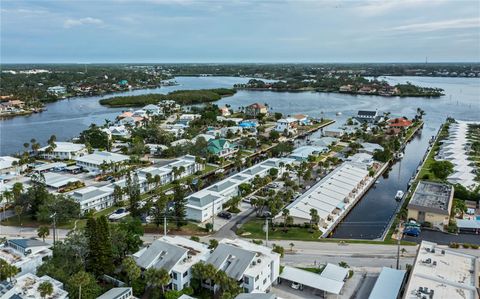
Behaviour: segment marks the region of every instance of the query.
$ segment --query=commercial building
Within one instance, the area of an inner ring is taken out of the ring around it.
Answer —
[[[52,251],[49,249],[50,245],[35,239],[9,239],[4,243],[0,244],[0,259],[4,260],[8,263],[16,267],[20,270],[16,277],[18,277],[24,274],[31,273],[36,273],[37,268],[43,263],[43,259],[52,255]]]
[[[453,186],[445,184],[424,181],[420,181],[417,186],[408,205],[408,219],[413,219],[420,223],[429,223],[433,226],[442,229],[444,225],[448,225],[452,206],[454,190]]]
[[[177,236],[173,237],[167,236],[163,236],[155,241],[150,245],[135,253],[133,256],[138,266],[144,270],[151,268],[157,269],[162,268],[168,271],[172,279],[168,287],[174,290],[181,290],[190,285],[191,275],[191,269],[193,265],[201,261],[205,262],[210,255],[210,251],[206,245],[192,240]]]
[[[76,161],[76,165],[81,167],[86,170],[94,174],[98,174],[102,172],[102,165],[107,165],[111,166],[115,169],[121,168],[121,164],[129,161],[130,157],[125,155],[104,151],[100,151],[92,154],[86,155],[79,157],[75,158]]]
[[[89,186],[75,190],[68,195],[80,204],[80,209],[83,214],[91,210],[98,211],[102,210],[111,206],[114,204],[113,191],[114,191],[113,187],[109,186],[99,187]]]
[[[300,224],[309,223],[311,219],[311,209],[316,210],[320,219],[318,226],[324,237],[334,227],[340,218],[363,194],[367,189],[373,178],[369,176],[368,171],[352,164],[345,162],[336,168],[321,180],[290,204],[286,208],[293,219],[294,224]],[[274,222],[283,222],[283,215],[280,213],[274,217]]]
[[[475,256],[466,254],[456,250],[438,247],[436,243],[422,241],[417,252],[414,264],[410,274],[403,298],[406,299],[429,298],[468,299],[478,299],[479,275],[479,259]]]
[[[50,146],[46,146],[39,149],[38,152],[41,157],[45,159],[54,159],[67,160],[71,160],[80,156],[81,156],[87,152],[85,145],[68,142],[54,142],[55,146],[49,151]]]
[[[244,183],[251,183],[256,176],[263,177],[269,174],[270,169],[275,168],[279,170],[279,174],[281,174],[283,170],[280,166],[283,162],[284,165],[294,163],[293,159],[284,158],[280,159],[276,158],[271,158],[227,178],[195,193],[194,193],[187,197],[188,202],[186,206],[187,218],[199,222],[203,222],[209,219],[215,214],[221,211],[224,203],[233,197],[239,195],[239,186]]]
[[[401,290],[405,281],[406,277],[405,278],[406,270],[398,270],[390,268],[383,267],[381,272],[375,283],[375,284],[368,298],[369,299],[395,299],[399,298]]]
[[[231,240],[227,239],[223,239],[209,257],[206,262],[213,265],[216,269],[224,271],[229,277],[236,280],[245,293],[250,293],[256,291],[265,291],[269,289],[271,285],[276,283],[280,270],[280,254],[273,252],[270,248],[239,239]]]
[[[45,282],[49,282],[52,286],[52,293],[46,298],[63,299],[68,299],[68,292],[63,289],[63,284],[60,282],[46,275],[39,277],[31,273],[27,273],[17,277],[14,281],[10,282],[6,281],[0,282],[0,298],[19,299],[44,298],[40,295],[39,289],[40,284]]]

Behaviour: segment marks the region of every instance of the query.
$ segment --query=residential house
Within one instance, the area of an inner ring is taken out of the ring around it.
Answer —
[[[129,156],[124,155],[116,153],[113,153],[105,151],[99,151],[92,154],[85,155],[74,159],[76,161],[76,165],[81,167],[86,170],[94,174],[98,174],[102,172],[103,165],[107,165],[112,166],[114,170],[117,169],[122,168],[122,164],[127,162],[130,160]]]
[[[390,134],[395,134],[395,135],[408,128],[413,124],[412,122],[405,118],[393,118],[395,119],[390,119],[388,120],[388,124],[387,133]]]
[[[379,122],[383,120],[383,116],[381,114],[378,110],[359,110],[354,118],[357,121],[361,123],[369,123],[374,124]]]
[[[132,299],[136,298],[133,295],[133,291],[131,287],[116,287],[109,290],[100,296],[95,299]]]
[[[161,152],[167,149],[168,149],[168,147],[164,145],[160,144],[145,144],[145,146],[149,149],[150,155],[157,156],[161,154]]]
[[[47,159],[71,160],[81,156],[87,152],[85,144],[80,144],[68,142],[62,142],[56,141],[58,142],[54,142],[55,146],[51,151],[47,150],[51,147],[50,146],[46,146],[39,149],[38,153],[42,158]]]
[[[162,115],[163,113],[162,109],[157,105],[149,104],[142,108],[142,110],[146,111],[146,114],[149,115]]]
[[[11,282],[6,281],[0,282],[0,298],[8,299],[20,299],[43,298],[68,299],[68,292],[63,289],[63,285],[61,282],[54,279],[46,275],[39,277],[32,273],[27,273],[17,277],[17,278]],[[45,297],[40,293],[39,289],[39,285],[45,282],[49,282],[52,286],[52,293]]]
[[[209,152],[219,157],[229,157],[233,155],[238,151],[238,147],[237,146],[226,139],[212,139],[208,141],[208,145],[207,148]]]
[[[245,108],[245,114],[248,116],[252,117],[256,117],[262,114],[264,115],[268,114],[268,110],[266,106],[262,104],[258,103],[255,103],[250,105]]]
[[[74,190],[68,194],[70,197],[80,204],[80,208],[82,215],[90,211],[99,211],[115,205],[113,193],[115,191],[111,185],[106,186],[100,187],[90,186]]]
[[[206,245],[195,241],[178,236],[172,237],[168,236],[164,236],[154,241],[150,245],[133,254],[136,263],[143,271],[151,268],[158,269],[164,269],[171,275],[171,280],[167,288],[180,291],[189,286],[192,275],[191,270],[193,265],[201,261],[205,262],[210,255],[210,251]]]
[[[373,155],[375,151],[383,151],[384,149],[383,147],[378,144],[364,142],[359,144],[362,146],[358,150],[359,153],[366,153],[372,155]]]
[[[347,161],[351,164],[363,169],[367,170],[371,167],[373,166],[374,161],[372,155],[365,153],[357,153],[347,158],[346,161]]]
[[[264,292],[270,289],[273,284],[276,284],[280,271],[280,254],[273,252],[271,248],[255,244],[251,242],[240,239],[231,240],[227,239],[223,239],[208,258],[206,262],[213,265],[216,269],[224,271],[229,277],[237,281],[245,293],[250,293],[259,291]]]
[[[55,95],[59,95],[67,93],[66,92],[66,88],[61,86],[52,86],[54,87],[50,87],[47,89],[47,93]]]
[[[177,121],[177,124],[182,124],[186,126],[188,126],[190,122],[196,119],[202,118],[200,114],[183,114],[181,115],[180,115]]]
[[[327,147],[309,146],[302,146],[300,147],[295,149],[289,156],[291,158],[296,160],[297,161],[307,161],[310,155],[311,156],[316,156],[323,152],[329,151]]]
[[[0,259],[6,261],[7,263],[16,267],[20,270],[16,277],[29,273],[36,273],[37,268],[41,265],[46,257],[52,256],[52,250],[49,249],[50,245],[44,242],[34,239],[29,239],[24,238],[20,239],[7,239],[5,243],[0,244]]]
[[[229,107],[220,107],[219,109],[220,115],[226,117],[231,115],[231,113],[229,109],[227,108]]]
[[[20,170],[22,167],[13,164],[17,164],[19,161],[19,159],[14,157],[8,156],[0,156],[0,174],[6,174],[15,173],[18,171],[17,168],[17,166]]]
[[[342,137],[345,133],[345,131],[340,129],[331,129],[327,130],[324,130],[323,132],[323,136],[327,137],[338,138]]]
[[[287,118],[285,119],[280,119],[278,120],[274,129],[276,131],[282,133],[292,134],[296,134],[297,132],[297,120],[294,118]]]
[[[308,117],[308,115],[300,114],[295,114],[297,115],[293,115],[292,118],[296,119],[297,123],[297,124],[302,125],[310,125],[311,123],[311,122]]]

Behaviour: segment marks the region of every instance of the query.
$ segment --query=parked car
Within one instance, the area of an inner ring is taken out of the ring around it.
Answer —
[[[292,288],[298,290],[302,290],[302,285],[296,282],[292,282],[291,287]]]
[[[221,218],[227,219],[231,219],[232,218],[232,214],[226,211],[223,211],[219,213],[218,212],[218,216]]]
[[[410,236],[417,237],[419,236],[421,231],[417,228],[413,227],[409,227],[404,230],[404,234]]]

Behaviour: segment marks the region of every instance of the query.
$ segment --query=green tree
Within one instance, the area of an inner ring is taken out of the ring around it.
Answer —
[[[313,230],[315,226],[317,226],[320,219],[319,215],[317,210],[312,208],[311,210],[310,208],[310,218],[311,216],[310,223],[310,228]]]
[[[12,277],[14,277],[20,270],[20,269],[9,263],[4,260],[0,259],[0,281],[7,280],[7,279],[11,281]]]
[[[430,170],[437,178],[442,179],[442,180],[447,178],[452,172],[453,174],[453,165],[451,162],[447,161],[434,161],[430,166]]]
[[[69,293],[69,298],[92,299],[96,298],[100,295],[102,291],[101,287],[97,283],[95,277],[91,274],[84,271],[79,271],[70,277],[67,282],[67,290]]]
[[[13,184],[12,189],[13,194],[13,198],[15,201],[19,200],[22,193],[24,189],[23,186],[23,184],[19,182],[17,182]]]
[[[154,268],[148,268],[144,273],[146,285],[154,289],[160,287],[162,290],[162,294],[164,294],[165,290],[165,285],[169,284],[169,283],[171,279],[169,273],[163,268],[156,269]]]
[[[42,238],[43,240],[44,241],[45,241],[45,237],[49,236],[49,227],[47,226],[41,226],[37,229],[37,233],[38,237]]]
[[[141,270],[137,265],[135,261],[132,257],[127,257],[123,260],[122,264],[122,268],[123,272],[125,272],[128,279],[129,284],[131,285],[134,280],[138,279],[141,275]]]
[[[177,228],[179,228],[185,224],[186,210],[187,199],[185,197],[185,193],[181,185],[177,184],[175,184],[174,188],[173,203],[174,201],[173,210],[173,214],[175,218]]]
[[[218,240],[214,239],[210,239],[209,242],[209,247],[207,248],[211,249],[215,249],[219,244]]]
[[[41,282],[37,289],[40,294],[41,297],[44,298],[51,295],[54,292],[52,283],[48,281]]]

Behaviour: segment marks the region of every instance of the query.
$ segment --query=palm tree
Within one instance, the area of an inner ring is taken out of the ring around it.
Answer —
[[[283,208],[282,214],[284,221],[284,231],[288,230],[287,229],[287,221],[288,217],[290,214],[289,210],[286,207],[284,210]]]
[[[49,281],[45,281],[39,284],[38,289],[37,289],[40,294],[41,298],[45,298],[53,293],[53,285]]]
[[[49,228],[46,226],[41,226],[37,229],[37,233],[38,237],[42,238],[43,240],[44,243],[45,241],[45,237],[49,236]]]
[[[293,252],[294,243],[292,241],[289,245],[290,247],[290,251]]]
[[[318,212],[317,210],[312,208],[311,210],[310,208],[310,214],[311,218],[310,223],[312,231],[315,225],[317,225],[319,221],[319,217]]]
[[[162,294],[164,294],[165,290],[165,286],[169,283],[171,279],[169,274],[165,269],[161,268],[157,269],[153,268],[149,268],[144,272],[145,280],[146,284],[152,288],[156,288],[161,287],[162,289]]]
[[[23,212],[23,207],[19,205],[16,205],[14,209],[15,213],[16,214],[18,218],[18,222],[20,223],[20,217]]]

